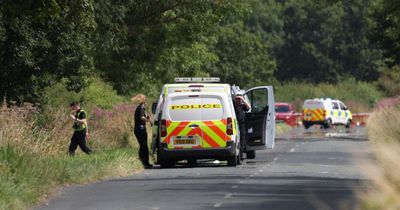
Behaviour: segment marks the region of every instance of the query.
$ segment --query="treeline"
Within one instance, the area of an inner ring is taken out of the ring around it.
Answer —
[[[392,87],[400,82],[400,0],[286,0],[122,0],[115,1],[95,0],[0,0],[0,94],[14,101],[37,101],[45,89],[63,81],[67,89],[77,91],[84,89],[95,78],[99,78],[113,85],[120,94],[128,95],[139,92],[157,93],[162,84],[170,82],[177,76],[218,76],[225,82],[245,87],[268,83],[275,84],[293,81],[303,81],[313,83],[328,82],[333,84],[344,79],[354,79],[360,81],[376,81],[393,96],[400,90]]]

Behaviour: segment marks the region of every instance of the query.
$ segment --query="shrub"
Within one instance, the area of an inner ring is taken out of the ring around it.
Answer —
[[[373,151],[373,154],[376,160],[376,167],[369,170],[370,177],[373,181],[373,187],[369,187],[369,191],[366,196],[363,193],[364,209],[400,209],[400,148],[400,107],[393,107],[391,108],[375,111],[370,117],[367,124],[368,136],[371,142],[371,147]]]
[[[373,107],[377,101],[378,101],[383,97],[383,93],[378,90],[374,85],[366,82],[361,82],[353,80],[347,80],[339,83],[335,85],[331,84],[323,83],[317,85],[301,82],[295,82],[287,83],[275,86],[276,97],[276,101],[291,102],[295,104],[298,111],[300,111],[302,107],[303,103],[305,99],[316,98],[336,98],[343,101],[348,105],[353,112],[362,112],[367,111]]]

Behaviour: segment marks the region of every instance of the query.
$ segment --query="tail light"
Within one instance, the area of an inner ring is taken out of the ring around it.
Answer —
[[[230,118],[227,118],[227,129],[226,133],[229,135],[233,135],[233,127],[232,118],[228,117]]]
[[[161,137],[166,137],[167,135],[167,131],[166,120],[161,120]]]

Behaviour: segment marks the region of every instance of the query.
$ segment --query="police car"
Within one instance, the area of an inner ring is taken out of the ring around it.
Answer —
[[[336,99],[324,98],[317,98],[305,100],[303,107],[303,124],[306,129],[313,125],[321,125],[325,128],[329,128],[333,125],[344,125],[349,129],[352,121],[352,113],[345,105],[342,101]]]
[[[223,84],[219,83],[219,78],[175,78],[176,83],[164,85],[159,98],[158,102],[153,104],[154,121],[157,126],[157,133],[154,139],[153,149],[157,151],[157,160],[162,167],[172,167],[176,161],[185,160],[190,164],[195,164],[198,159],[205,159],[226,160],[229,166],[235,166],[241,162],[241,153],[252,154],[255,158],[255,150],[274,147],[275,133],[274,95],[272,86],[264,86],[252,88],[245,92],[245,96],[249,101],[252,108],[246,115],[246,147],[244,152],[240,146],[240,135],[233,105],[233,97],[238,88],[227,84]]]

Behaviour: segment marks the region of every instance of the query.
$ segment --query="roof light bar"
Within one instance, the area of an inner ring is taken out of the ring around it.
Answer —
[[[218,77],[177,77],[176,79],[175,77],[175,82],[180,83],[190,82],[194,82],[201,83],[199,82],[207,83],[216,82],[220,82],[220,78]]]

